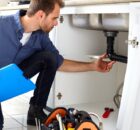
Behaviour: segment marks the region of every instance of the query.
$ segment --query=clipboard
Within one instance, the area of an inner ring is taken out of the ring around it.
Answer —
[[[0,69],[0,102],[2,102],[6,100],[10,99],[17,96],[30,91],[34,89],[35,88],[35,84],[29,79],[26,79],[23,75],[23,71],[15,64],[10,64]]]

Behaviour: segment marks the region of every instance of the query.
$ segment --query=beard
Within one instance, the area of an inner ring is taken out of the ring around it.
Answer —
[[[54,26],[52,27],[40,27],[40,28],[43,32],[48,33],[54,28]]]

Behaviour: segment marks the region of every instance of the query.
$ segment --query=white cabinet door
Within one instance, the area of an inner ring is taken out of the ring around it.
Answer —
[[[124,87],[122,99],[121,106],[118,119],[117,129],[120,130],[139,130],[140,128],[139,121],[140,111],[140,4],[137,3],[136,5],[131,5],[130,17],[129,36],[129,43],[130,43],[128,47],[128,62],[126,74],[125,78],[125,82]],[[137,45],[138,43],[139,45]]]

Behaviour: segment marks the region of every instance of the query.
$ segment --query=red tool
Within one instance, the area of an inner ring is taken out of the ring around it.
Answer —
[[[104,114],[101,116],[104,118],[108,118],[111,112],[115,111],[114,110],[113,108],[106,107],[105,110]]]

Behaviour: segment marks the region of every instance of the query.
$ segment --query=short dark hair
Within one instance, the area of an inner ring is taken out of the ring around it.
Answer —
[[[47,14],[45,15],[47,15],[52,12],[55,6],[55,4],[57,4],[61,7],[60,8],[64,7],[64,3],[63,0],[31,0],[30,5],[27,11],[27,15],[29,16],[33,16],[37,11],[42,10]]]

